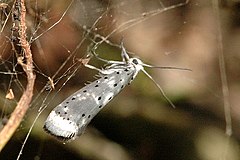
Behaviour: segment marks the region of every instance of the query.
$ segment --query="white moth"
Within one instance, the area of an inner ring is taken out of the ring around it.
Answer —
[[[122,47],[122,61],[108,61],[98,58],[104,61],[109,64],[105,69],[101,70],[94,67],[86,64],[85,66],[89,68],[98,70],[100,73],[100,78],[89,84],[84,87],[70,96],[52,110],[47,119],[44,126],[45,131],[61,140],[65,141],[74,140],[76,137],[81,135],[84,131],[86,127],[97,113],[111,100],[127,85],[130,84],[141,70],[151,79],[152,79],[161,91],[163,95],[172,106],[174,106],[171,102],[165,95],[160,87],[144,69],[143,67],[159,68],[170,69],[181,69],[183,68],[169,67],[157,67],[148,65],[143,63],[140,59],[136,58],[130,58],[123,46]]]

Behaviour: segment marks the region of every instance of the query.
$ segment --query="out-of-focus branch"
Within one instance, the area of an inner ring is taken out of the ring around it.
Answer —
[[[7,123],[1,131],[0,134],[0,151],[1,151],[10,139],[21,122],[24,116],[30,105],[31,100],[32,100],[34,84],[35,82],[35,76],[33,72],[33,64],[32,55],[31,51],[30,46],[27,40],[26,31],[27,27],[26,26],[26,10],[24,2],[24,0],[15,0],[14,5],[19,7],[19,14],[20,12],[19,19],[20,21],[19,26],[19,30],[18,30],[20,41],[20,45],[24,53],[24,57],[19,57],[17,62],[21,65],[27,76],[27,83],[26,88],[15,109],[12,113],[10,118]],[[25,60],[25,64],[23,60],[23,58]]]
[[[228,82],[227,79],[226,70],[225,59],[223,49],[223,41],[221,25],[220,14],[219,8],[219,4],[218,0],[212,0],[214,12],[217,20],[217,40],[218,44],[217,44],[219,55],[219,66],[221,78],[222,88],[223,98],[224,106],[224,110],[226,126],[226,134],[229,136],[233,135],[232,134],[232,123],[231,110],[229,94]]]

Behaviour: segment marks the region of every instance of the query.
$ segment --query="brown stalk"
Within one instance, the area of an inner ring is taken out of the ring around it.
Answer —
[[[26,25],[26,10],[24,2],[24,0],[17,0],[13,3],[16,3],[20,2],[20,13],[19,17],[20,17],[19,31],[20,45],[24,53],[24,57],[22,57],[18,58],[18,63],[21,65],[27,76],[27,83],[26,88],[15,109],[12,113],[7,123],[1,131],[0,134],[0,153],[4,147],[10,139],[20,124],[24,116],[30,105],[32,99],[35,80],[35,75],[33,72],[33,62],[32,55],[29,43],[28,44],[26,33],[27,26]],[[25,59],[27,63],[25,63],[21,60]]]

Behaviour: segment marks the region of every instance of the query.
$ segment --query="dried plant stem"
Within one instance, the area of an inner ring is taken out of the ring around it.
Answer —
[[[21,122],[24,116],[30,105],[31,100],[32,100],[34,84],[35,82],[35,76],[33,72],[33,64],[32,55],[31,51],[30,46],[27,40],[26,31],[27,27],[26,26],[26,17],[25,19],[26,14],[26,10],[24,2],[24,0],[16,0],[15,3],[21,2],[20,3],[20,17],[19,32],[20,44],[24,53],[24,57],[22,57],[18,58],[18,63],[21,65],[27,76],[27,83],[26,88],[15,109],[12,113],[10,118],[8,122],[1,131],[0,134],[0,151],[1,151],[10,139]],[[25,59],[27,63],[25,63],[21,60]]]
[[[230,102],[228,85],[226,71],[224,54],[223,49],[223,42],[221,26],[220,13],[219,8],[219,4],[218,0],[213,0],[212,3],[213,3],[213,7],[217,21],[217,34],[218,34],[217,38],[218,44],[219,60],[220,76],[221,74],[222,89],[224,105],[224,109],[226,126],[226,134],[229,136],[233,135],[232,134],[232,124],[231,111]]]
[[[228,84],[227,79],[225,62],[223,48],[223,41],[220,16],[219,4],[219,0],[212,0],[214,14],[215,14],[217,22],[217,34],[218,34],[217,38],[218,44],[217,48],[219,53],[219,65],[221,78],[222,88],[223,97],[224,107],[224,111],[226,126],[225,132],[227,136],[226,139],[226,143],[223,151],[221,154],[220,159],[222,160],[226,160],[228,159],[227,156],[229,153],[230,138],[232,135],[232,123],[231,110],[230,101]]]

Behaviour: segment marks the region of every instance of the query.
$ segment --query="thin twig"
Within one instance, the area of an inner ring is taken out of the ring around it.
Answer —
[[[26,31],[27,27],[26,26],[26,17],[25,19],[26,14],[26,10],[24,2],[24,0],[17,0],[13,3],[15,4],[20,2],[20,8],[19,6],[20,14],[19,35],[21,48],[24,52],[24,58],[26,61],[26,63],[23,62],[23,57],[18,58],[18,63],[21,65],[27,76],[27,83],[26,88],[15,109],[12,113],[10,118],[7,123],[1,131],[0,134],[0,151],[1,151],[10,139],[21,122],[24,116],[30,105],[31,100],[32,100],[34,84],[35,82],[35,76],[33,72],[33,64],[32,55],[31,51],[30,46],[27,40]]]
[[[226,134],[229,136],[233,135],[232,134],[232,124],[230,107],[229,92],[227,79],[225,63],[223,50],[222,33],[221,29],[219,5],[218,0],[213,0],[213,6],[214,10],[217,20],[217,30],[218,28],[217,35],[219,36],[217,36],[219,57],[219,64],[221,79],[222,85],[222,89],[224,105],[224,109],[226,125]]]
[[[224,110],[226,126],[225,132],[227,136],[226,139],[226,143],[224,149],[224,150],[221,154],[221,155],[220,159],[223,160],[229,159],[227,157],[228,151],[229,153],[230,138],[232,134],[232,125],[231,108],[230,104],[229,91],[227,79],[225,62],[223,48],[223,41],[221,25],[220,17],[219,4],[219,0],[212,0],[214,13],[215,13],[217,24],[217,41],[218,41],[217,45],[219,54],[219,64],[221,79],[222,86],[222,90],[224,106]]]

